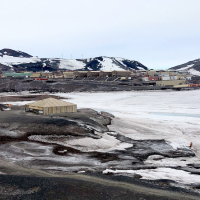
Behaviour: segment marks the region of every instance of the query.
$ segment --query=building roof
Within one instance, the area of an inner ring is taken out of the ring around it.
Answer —
[[[26,105],[26,106],[37,107],[42,107],[40,108],[49,107],[59,107],[64,106],[75,105],[75,104],[60,100],[52,98],[48,98],[46,99],[34,102],[27,104]]]
[[[87,73],[89,71],[75,71],[75,73]]]

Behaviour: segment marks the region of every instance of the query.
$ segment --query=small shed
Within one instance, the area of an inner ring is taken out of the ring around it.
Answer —
[[[77,105],[75,104],[60,100],[52,98],[48,98],[46,99],[31,103],[25,105],[25,111],[27,112],[31,111],[30,112],[40,113],[44,115],[47,115],[59,113],[73,112],[77,112]]]

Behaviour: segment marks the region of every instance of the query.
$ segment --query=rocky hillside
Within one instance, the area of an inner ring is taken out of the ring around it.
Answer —
[[[183,71],[189,71],[191,75],[192,74],[195,75],[200,76],[200,59],[195,59],[197,60],[190,61],[186,63],[170,68],[171,69],[173,69]]]
[[[112,57],[106,57],[104,56],[86,59],[73,59],[47,58],[42,58],[34,57],[26,53],[20,51],[16,51],[11,49],[4,49],[0,50],[0,72],[3,71],[9,70],[20,71],[40,71],[42,70],[55,71],[59,69],[74,70],[84,70],[91,71],[102,70],[106,71],[115,70],[134,70],[147,69],[147,67],[137,61],[125,59],[124,58]]]

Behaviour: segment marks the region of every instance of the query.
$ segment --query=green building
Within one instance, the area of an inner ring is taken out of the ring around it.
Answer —
[[[4,72],[3,77],[29,77],[33,74],[29,72],[24,72],[26,73],[5,73]]]

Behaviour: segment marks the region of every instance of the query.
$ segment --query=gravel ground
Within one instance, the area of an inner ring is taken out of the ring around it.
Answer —
[[[170,188],[164,190],[150,187],[148,183],[131,180],[125,177],[111,177],[108,179],[102,176],[103,175],[97,177],[93,176],[77,175],[69,175],[68,177],[60,178],[56,177],[52,178],[48,177],[38,177],[16,176],[10,176],[0,175],[0,199],[5,200],[32,199],[41,199],[56,200],[65,199],[84,200],[88,199],[95,200],[93,199],[103,200],[107,199],[120,200],[125,199],[154,200],[168,200],[173,199],[190,200],[196,200],[200,198],[197,194],[189,193],[185,190],[181,190]]]

